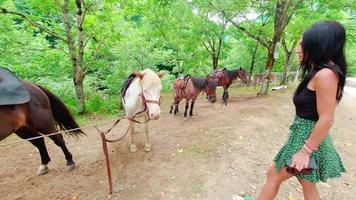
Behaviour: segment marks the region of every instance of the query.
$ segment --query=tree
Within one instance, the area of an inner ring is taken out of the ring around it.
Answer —
[[[287,82],[287,75],[290,69],[295,54],[295,50],[298,40],[299,39],[295,38],[290,48],[287,47],[286,41],[285,37],[282,36],[282,45],[285,55],[285,63],[283,69],[282,77],[281,78],[280,85],[285,85]]]
[[[202,44],[211,57],[211,62],[213,70],[215,70],[218,68],[219,62],[225,41],[225,35],[228,21],[222,17],[220,13],[214,13],[214,10],[204,1],[196,1],[192,3],[192,8],[195,12],[196,17],[196,22],[193,24],[196,28],[196,32],[192,32],[195,34],[202,35],[199,39],[203,40]]]
[[[254,2],[252,7],[256,6],[256,10],[260,10],[260,16],[262,19],[266,17],[269,18],[270,14],[274,16],[273,23],[273,32],[272,36],[265,34],[260,30],[256,31],[260,34],[253,33],[256,32],[250,23],[249,28],[244,27],[242,24],[233,19],[238,15],[230,12],[230,10],[218,7],[211,2],[210,5],[223,14],[226,19],[233,25],[248,36],[252,38],[258,42],[262,46],[267,49],[267,60],[265,66],[266,70],[265,81],[260,90],[260,94],[267,94],[268,89],[273,65],[275,61],[275,51],[277,43],[279,42],[283,31],[291,19],[294,13],[299,6],[304,0],[276,0],[274,9],[271,12],[271,5],[262,1],[263,2]],[[238,14],[241,14],[240,10]],[[244,14],[241,15],[245,16]]]
[[[83,0],[75,0],[76,18],[73,18],[69,8],[69,0],[64,0],[62,6],[62,19],[56,24],[52,23],[48,25],[45,24],[40,21],[36,21],[26,14],[16,11],[10,10],[4,7],[0,7],[0,14],[9,14],[20,18],[32,26],[36,28],[41,32],[43,32],[66,44],[68,51],[68,55],[70,59],[72,67],[72,77],[74,85],[78,108],[79,113],[85,113],[85,96],[83,86],[83,82],[86,75],[89,69],[90,65],[84,66],[84,57],[85,49],[90,40],[94,38],[93,34],[93,30],[85,34],[83,26],[86,18],[87,10],[88,10]],[[64,26],[64,31],[61,26],[62,22]],[[56,3],[51,6],[58,6]],[[77,25],[72,25],[74,21]],[[76,29],[73,32],[73,26]]]

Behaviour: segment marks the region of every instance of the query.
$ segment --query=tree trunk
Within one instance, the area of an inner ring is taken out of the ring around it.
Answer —
[[[65,0],[63,6],[63,21],[65,25],[66,36],[68,41],[67,43],[73,70],[73,79],[78,109],[79,114],[83,114],[85,111],[85,98],[83,86],[84,74],[82,64],[83,66],[83,61],[84,47],[83,40],[84,42],[81,24],[83,19],[83,13],[80,7],[77,7],[77,20],[78,26],[78,30],[79,46],[77,51],[75,46],[72,34],[72,28],[70,22],[69,16],[68,1],[70,0]]]
[[[84,46],[84,38],[83,27],[82,27],[85,15],[85,8],[84,8],[82,0],[76,0],[77,14],[76,12],[77,18],[77,22],[78,46],[78,56],[76,68],[75,73],[76,73],[75,80],[76,95],[78,100],[79,113],[82,114],[85,112],[85,95],[83,86],[84,78],[85,74],[83,70]]]
[[[256,56],[258,48],[258,44],[256,44],[254,49],[252,53],[251,66],[250,64],[249,75],[249,84],[251,84],[251,80],[253,72],[255,62],[256,58]]]
[[[43,31],[56,38],[66,43],[68,47],[69,55],[73,71],[72,75],[74,84],[79,113],[85,113],[85,99],[83,87],[84,77],[85,79],[86,70],[84,70],[83,63],[85,44],[84,45],[85,37],[84,32],[82,27],[84,20],[86,11],[84,1],[82,0],[75,0],[77,10],[76,14],[77,18],[77,34],[78,40],[76,45],[72,32],[72,27],[70,21],[69,7],[68,6],[69,0],[64,0],[62,9],[63,15],[63,21],[65,29],[66,35],[65,37],[51,30],[32,20],[24,14],[18,12],[12,11],[7,10],[6,8],[0,7],[0,13],[9,14],[15,15],[20,17],[26,21],[32,26],[37,28],[41,31]]]
[[[286,62],[283,70],[282,77],[280,84],[280,85],[284,85],[288,83],[287,76],[288,78],[288,73],[290,69],[291,64],[293,60],[294,55],[294,51],[292,51],[289,56],[287,61]]]
[[[275,16],[274,23],[274,34],[272,40],[269,45],[268,48],[268,53],[266,65],[266,73],[265,77],[264,82],[261,87],[260,94],[265,95],[267,95],[268,90],[270,82],[270,78],[272,70],[275,60],[274,53],[276,48],[276,44],[280,41],[281,35],[285,27],[289,20],[292,15],[289,18],[287,15],[287,11],[289,7],[291,2],[289,1],[278,0],[276,6]]]
[[[304,76],[306,72],[305,73],[306,69],[305,68],[301,68],[299,67],[296,74],[294,81],[296,84],[301,77],[302,79],[302,76]]]
[[[286,62],[283,69],[282,79],[281,80],[280,85],[284,85],[287,84],[287,76],[292,62],[295,54],[295,47],[297,43],[297,41],[296,39],[293,43],[292,47],[291,48],[289,52],[286,48],[285,50],[286,58]]]
[[[212,58],[213,64],[212,62],[213,66],[213,70],[216,70],[218,68],[218,64],[219,58],[217,56],[213,55],[212,54]]]
[[[265,77],[264,78],[263,84],[261,84],[260,94],[265,95],[267,95],[268,90],[270,82],[270,78],[272,70],[273,65],[275,61],[274,54],[275,46],[276,44],[272,42],[270,45],[269,50],[268,48],[268,53],[266,65]]]
[[[295,75],[294,79],[294,83],[297,83],[298,82],[298,78],[300,73],[300,68],[298,68]]]

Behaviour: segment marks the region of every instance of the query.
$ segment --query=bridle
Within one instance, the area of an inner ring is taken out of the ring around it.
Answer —
[[[150,100],[146,99],[143,92],[138,96],[141,96],[142,102],[143,105],[146,110],[147,110],[147,104],[152,103],[150,104],[155,104],[159,105],[161,104],[161,100],[162,96],[158,99],[160,100]]]
[[[160,100],[152,100],[146,99],[143,92],[142,92],[138,95],[141,96],[142,104],[144,108],[143,110],[138,112],[128,119],[131,121],[137,123],[148,123],[146,122],[150,121],[150,117],[149,116],[147,104],[155,104],[160,105],[161,103],[162,96],[158,99]],[[140,114],[142,113],[146,113],[148,118],[147,119],[145,122],[141,122],[133,118],[137,117],[135,116]]]

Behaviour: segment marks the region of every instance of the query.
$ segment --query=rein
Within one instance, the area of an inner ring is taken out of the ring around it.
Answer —
[[[150,104],[155,104],[159,105],[161,104],[161,100],[162,98],[161,96],[159,100],[150,100],[146,99],[143,93],[143,92],[138,95],[141,96],[142,102],[142,104],[144,108],[143,110],[136,113],[131,117],[127,119],[133,122],[141,124],[142,123],[148,123],[146,122],[150,121],[150,117],[149,117],[147,104],[152,103]],[[136,116],[140,114],[143,114],[141,113],[146,113],[148,118],[147,119],[145,122],[141,122],[135,119]]]

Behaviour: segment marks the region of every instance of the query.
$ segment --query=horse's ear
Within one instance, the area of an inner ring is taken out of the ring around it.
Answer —
[[[165,75],[165,72],[163,71],[159,71],[161,72],[157,73],[158,77],[161,78]]]
[[[144,76],[144,74],[140,72],[135,72],[133,73],[137,76],[135,77],[139,77],[141,80]]]
[[[242,70],[242,67],[240,65],[240,70]]]

